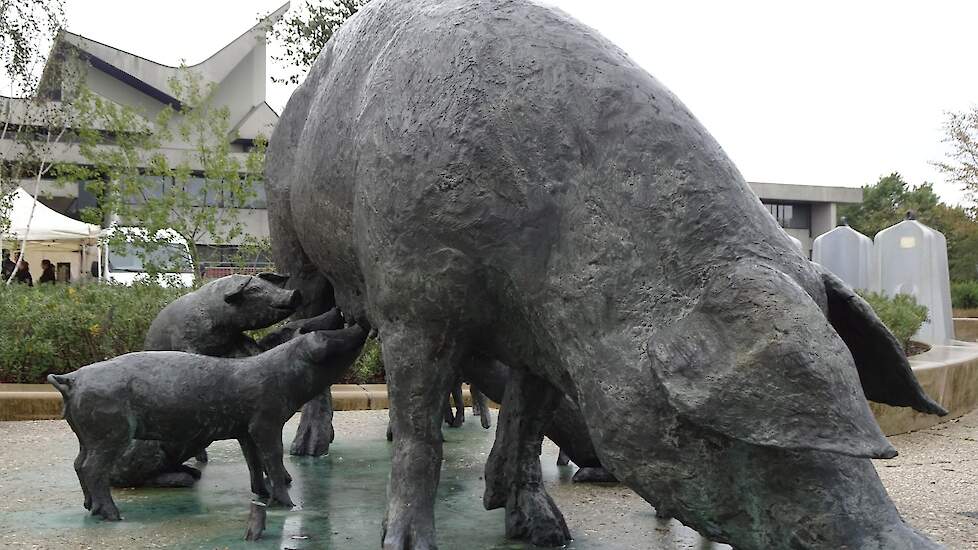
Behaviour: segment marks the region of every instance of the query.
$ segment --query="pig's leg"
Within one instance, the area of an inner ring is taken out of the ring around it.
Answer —
[[[492,425],[492,416],[484,396],[474,385],[470,384],[470,392],[472,397],[473,409],[473,414],[477,414],[480,418],[480,423],[484,429],[489,429]]]
[[[125,445],[120,446],[99,446],[98,448],[89,450],[81,466],[80,478],[83,487],[87,487],[90,497],[91,511],[92,515],[97,515],[108,521],[117,521],[121,519],[118,509],[112,498],[109,479],[115,459],[125,451]]]
[[[333,412],[331,400],[331,393],[328,387],[324,392],[305,404],[302,408],[299,426],[290,448],[290,454],[296,456],[324,456],[329,454],[329,446],[334,438],[334,431],[332,425]]]
[[[560,448],[556,464],[558,466],[566,466],[570,464],[570,459],[568,455]]]
[[[264,470],[258,450],[254,442],[250,436],[242,436],[238,441],[247,464],[249,470],[251,489],[254,494],[261,498],[266,498],[269,496],[268,489],[264,481]]]
[[[454,428],[458,428],[462,426],[464,422],[464,402],[462,392],[461,381],[457,379],[455,384],[454,382],[451,392],[451,397],[454,402],[455,414],[450,426]]]
[[[85,445],[79,442],[79,453],[74,462],[74,468],[84,495],[84,506],[86,510],[91,510],[92,504],[92,498],[89,489],[88,489],[82,467],[86,458],[88,453]]]
[[[424,330],[399,325],[383,332],[383,356],[389,360],[386,365],[391,406],[390,410],[393,439],[392,465],[388,488],[388,503],[384,525],[383,548],[387,550],[429,550],[435,548],[434,503],[442,459],[441,423],[445,398],[456,376],[454,370],[461,355],[460,344],[443,330],[428,332]]]
[[[452,407],[451,396],[451,392],[446,394],[443,408],[444,410],[444,423],[450,426],[454,423],[454,417]]]
[[[262,463],[268,475],[271,484],[270,488],[272,499],[289,508],[294,506],[288,491],[289,475],[284,467],[283,458],[284,451],[282,441],[282,426],[273,426],[263,422],[253,424],[248,430],[257,448]]]
[[[523,371],[514,369],[500,411],[495,441],[486,466],[484,504],[487,509],[506,507],[506,537],[527,540],[539,546],[562,546],[572,539],[561,512],[543,488],[540,461],[541,448],[545,429],[551,421],[561,396],[555,388],[544,380]]]
[[[309,319],[317,317],[331,310],[335,304],[332,287],[328,280],[318,271],[305,254],[289,220],[274,216],[269,220],[273,235],[281,235],[276,244],[276,258],[278,265],[291,274],[286,288],[300,291],[303,297],[303,303],[293,315],[292,319]],[[303,405],[301,412],[300,423],[290,447],[290,454],[296,456],[326,456],[335,435],[332,425],[333,413],[330,388],[328,386],[322,393]]]

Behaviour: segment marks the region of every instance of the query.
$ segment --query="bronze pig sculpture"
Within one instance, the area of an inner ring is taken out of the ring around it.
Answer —
[[[252,491],[260,496],[269,496],[280,504],[292,507],[287,486],[290,478],[283,464],[282,427],[304,403],[329,386],[353,363],[368,333],[357,325],[342,330],[309,332],[257,356],[242,358],[219,358],[180,352],[155,351],[131,353],[84,367],[67,375],[50,375],[47,380],[64,395],[64,416],[78,438],[80,450],[74,464],[85,499],[85,507],[108,521],[122,519],[110,493],[110,477],[134,441],[193,442],[186,446],[202,448],[215,440],[238,439],[250,472]],[[267,472],[271,487],[266,487],[263,474]]]
[[[148,351],[181,351],[219,357],[246,357],[260,353],[265,350],[244,332],[270,326],[292,315],[302,303],[301,292],[282,288],[289,278],[273,273],[261,273],[255,276],[236,274],[220,278],[178,298],[162,309],[151,324],[144,342],[144,349]]]
[[[715,540],[743,549],[793,548],[924,549],[938,546],[904,523],[882,486],[870,459],[895,456],[869,409],[867,399],[941,415],[944,411],[924,394],[895,340],[858,295],[799,254],[713,138],[674,95],[609,41],[561,12],[526,0],[373,0],[333,36],[282,114],[268,149],[266,168],[272,238],[317,266],[332,284],[341,310],[378,328],[388,377],[394,444],[383,545],[388,550],[435,548],[434,502],[442,456],[440,429],[444,399],[462,363],[476,353],[512,367],[486,472],[486,506],[506,506],[506,535],[552,545],[566,544],[570,533],[540,480],[539,453],[543,431],[562,393],[579,407],[602,466],[658,509]]]

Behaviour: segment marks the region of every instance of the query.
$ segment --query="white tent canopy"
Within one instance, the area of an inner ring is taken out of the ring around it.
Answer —
[[[13,194],[9,212],[10,228],[1,236],[4,241],[22,241],[26,234],[29,247],[34,248],[40,247],[46,250],[76,251],[85,244],[95,244],[101,230],[99,226],[79,221],[59,213],[39,202],[34,206],[33,196],[19,187]],[[4,246],[15,250],[18,246]],[[31,218],[32,205],[35,209]]]

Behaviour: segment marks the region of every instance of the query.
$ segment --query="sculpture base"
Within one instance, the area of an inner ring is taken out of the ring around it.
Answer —
[[[244,459],[235,441],[217,442],[209,447],[210,463],[201,466],[204,475],[193,489],[113,489],[124,520],[110,525],[90,517],[82,506],[83,496],[71,464],[77,452],[77,441],[64,421],[0,423],[0,461],[5,497],[0,503],[0,547],[29,542],[45,548],[74,548],[80,545],[123,547],[243,547],[252,501]],[[285,462],[294,479],[291,494],[301,511],[269,506],[261,540],[247,545],[247,549],[322,548],[377,549],[385,503],[391,445],[386,440],[387,411],[338,412],[335,418],[336,438],[328,457],[286,457]],[[969,482],[974,444],[965,439],[978,427],[978,413],[971,413],[955,423],[943,424],[918,433],[891,438],[902,454],[896,460],[876,461],[877,470],[905,519],[951,547],[966,547],[978,537],[978,523],[964,529],[959,511],[972,511],[978,498],[978,485]],[[712,545],[676,520],[657,519],[653,507],[620,484],[572,484],[575,467],[556,467],[557,448],[545,441],[541,458],[544,484],[563,513],[574,539],[567,549],[728,549],[728,545]],[[467,422],[461,429],[445,429],[445,459],[436,511],[440,548],[529,548],[504,539],[504,510],[484,511],[482,504],[484,462],[492,443],[495,429],[485,430],[476,422]],[[283,440],[289,443],[296,432],[298,417],[286,424]],[[929,432],[938,431],[948,437],[936,437]]]

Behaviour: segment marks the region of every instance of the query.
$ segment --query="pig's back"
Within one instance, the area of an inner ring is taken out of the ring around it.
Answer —
[[[716,263],[718,248],[732,258],[743,244],[778,236],[776,227],[717,144],[672,94],[598,34],[560,13],[523,0],[375,0],[336,35],[293,100],[303,130],[295,135],[289,204],[303,247],[336,284],[341,305],[363,295],[363,266],[381,266],[387,253],[429,257],[448,247],[530,293],[562,276],[612,264],[626,265],[629,279],[674,280],[667,271],[682,263],[681,275],[694,282],[702,279],[697,267]],[[616,277],[615,267],[597,276]]]
[[[160,404],[170,401],[192,401],[197,393],[206,399],[206,392],[212,390],[208,386],[228,383],[236,372],[233,360],[173,351],[146,351],[126,354],[101,362],[85,366],[69,375],[73,394],[97,395],[119,401],[154,401]]]

